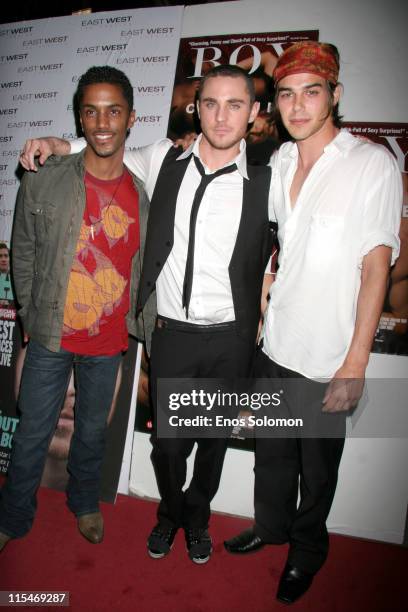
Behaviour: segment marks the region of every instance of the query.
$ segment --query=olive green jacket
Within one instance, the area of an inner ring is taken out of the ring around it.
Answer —
[[[50,350],[56,352],[60,347],[68,282],[78,240],[85,207],[84,164],[82,152],[74,155],[50,158],[44,167],[40,167],[37,173],[28,172],[24,174],[17,198],[12,240],[12,261],[13,279],[25,333]],[[140,249],[135,255],[132,262],[130,290],[130,308],[126,319],[129,333],[146,342],[149,348],[156,312],[156,299],[154,295],[136,320],[136,302],[144,251],[149,202],[141,182],[132,174],[135,187],[139,194]]]

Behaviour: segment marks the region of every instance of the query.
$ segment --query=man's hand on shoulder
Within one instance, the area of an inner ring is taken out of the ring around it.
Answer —
[[[179,138],[174,141],[174,145],[176,148],[181,146],[183,149],[183,151],[186,151],[197,138],[197,134],[194,132],[190,132],[186,134],[181,138]]]
[[[43,165],[50,155],[66,155],[70,153],[70,145],[69,141],[54,137],[43,137],[45,138],[32,139],[28,139],[25,144],[19,160],[22,166],[27,170],[36,172],[38,169],[34,160],[38,158],[39,165]]]

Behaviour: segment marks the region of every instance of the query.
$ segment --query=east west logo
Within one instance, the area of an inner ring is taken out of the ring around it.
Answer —
[[[26,27],[7,28],[9,29],[0,30],[0,36],[4,36],[13,35],[13,36],[22,34],[26,34],[30,33],[34,29],[33,26],[24,26]]]
[[[162,85],[148,85],[144,86],[138,86],[134,87],[135,93],[139,95],[143,95],[160,94],[164,93],[166,86]]]
[[[136,116],[135,121],[137,123],[159,123],[162,117],[161,115],[139,115],[141,116]]]
[[[17,72],[20,73],[43,72],[47,72],[52,71],[59,70],[63,67],[64,63],[59,63],[57,64],[45,64],[39,65],[23,66],[18,68]]]
[[[123,44],[97,45],[88,47],[81,47],[77,48],[77,54],[92,53],[108,52],[117,51],[124,51],[129,44],[125,43]]]
[[[33,100],[46,101],[54,100],[57,98],[58,92],[54,91],[49,92],[33,92],[21,94],[17,94],[13,95],[13,101],[29,101]]]
[[[67,41],[69,37],[66,35],[62,36],[46,37],[35,39],[27,40],[22,43],[24,47],[36,46],[46,44],[44,45],[53,44],[61,44]]]
[[[126,23],[131,22],[133,16],[116,16],[118,17],[97,18],[83,19],[81,23],[82,28],[83,27],[97,26],[104,25],[110,25],[122,23]]]
[[[7,89],[21,87],[21,86],[23,83],[23,81],[10,81],[6,82],[1,82],[0,84],[0,88],[3,89]]]
[[[121,57],[117,59],[116,63],[119,64],[133,63],[140,64],[160,64],[169,62],[170,56],[168,55],[164,56],[148,56],[126,57]]]
[[[28,55],[28,53],[23,53],[19,54],[5,55],[0,56],[0,62],[4,63],[8,62],[6,63],[17,61],[22,61],[27,59]]]
[[[121,30],[121,37],[135,36],[139,36],[145,34],[150,36],[154,36],[172,34],[175,29],[174,27],[157,27],[153,28],[143,28],[128,30]]]
[[[8,123],[8,128],[11,129],[16,129],[29,127],[30,128],[37,128],[48,127],[52,125],[53,124],[53,120],[32,120],[28,121],[12,122]]]

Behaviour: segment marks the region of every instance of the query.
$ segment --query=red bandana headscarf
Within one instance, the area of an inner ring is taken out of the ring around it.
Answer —
[[[312,41],[306,41],[295,43],[286,49],[278,59],[273,75],[276,84],[283,78],[289,75],[301,73],[309,73],[317,75],[332,83],[336,84],[338,80],[339,66],[333,47],[329,44]]]

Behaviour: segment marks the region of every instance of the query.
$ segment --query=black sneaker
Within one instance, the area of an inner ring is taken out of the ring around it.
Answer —
[[[194,563],[201,564],[208,562],[212,552],[212,543],[211,538],[206,528],[185,528],[185,536],[188,553],[190,558]]]
[[[167,555],[170,551],[172,547],[175,536],[177,532],[177,527],[168,527],[164,526],[159,523],[153,529],[147,541],[148,555],[155,559],[160,559]]]

